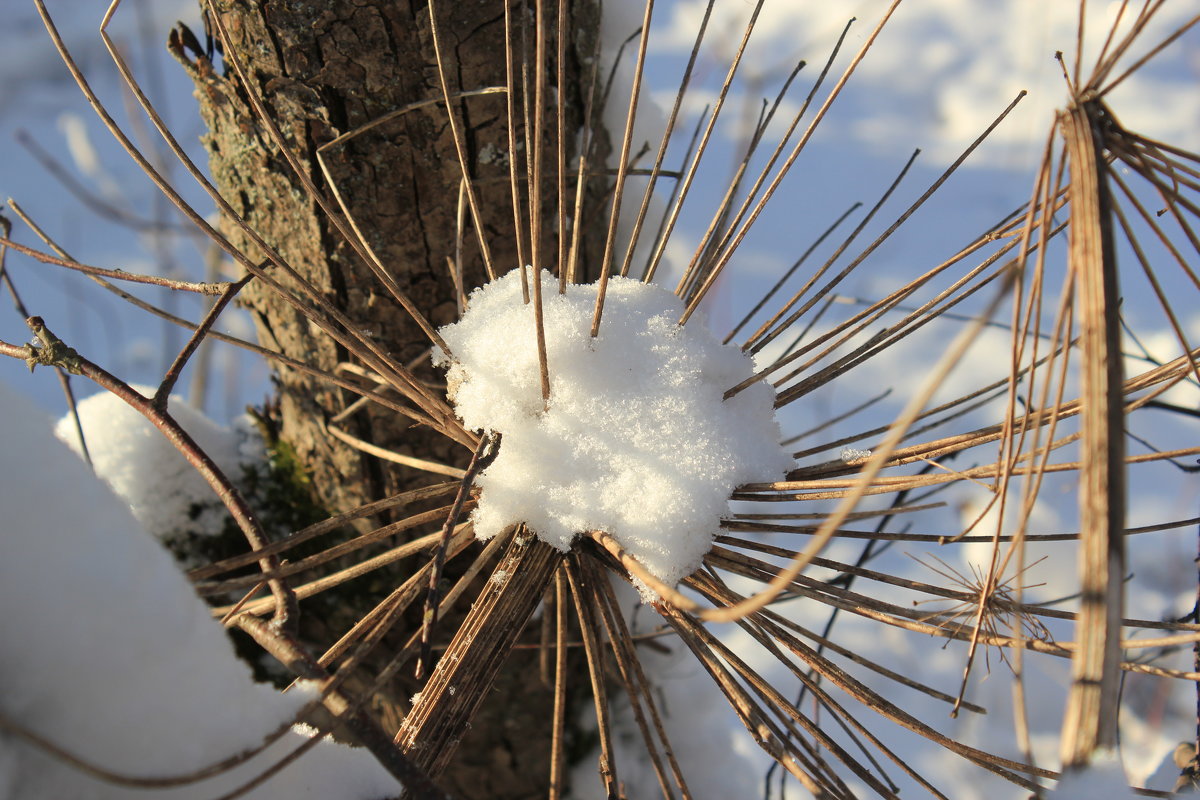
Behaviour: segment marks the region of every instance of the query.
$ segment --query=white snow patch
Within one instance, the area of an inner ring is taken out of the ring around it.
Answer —
[[[1100,798],[1107,800],[1134,800],[1140,796],[1129,787],[1119,755],[1114,751],[1107,751],[1095,755],[1090,764],[1084,769],[1067,771],[1054,789],[1046,794],[1047,800],[1096,800]]]
[[[590,337],[596,285],[573,285],[559,295],[557,278],[542,272],[545,326],[551,393],[548,410],[541,394],[533,306],[522,303],[520,271],[515,271],[473,292],[464,319],[440,330],[454,357],[436,351],[435,363],[449,365],[448,382],[456,409],[468,429],[502,433],[499,455],[477,480],[483,494],[473,517],[477,537],[487,540],[514,523],[525,522],[546,542],[565,551],[580,532],[607,530],[658,579],[671,585],[695,569],[710,546],[733,489],[741,483],[779,479],[793,463],[781,446],[772,388],[760,381],[726,401],[723,393],[753,374],[754,362],[735,347],[721,345],[700,321],[678,326],[684,307],[678,297],[663,288],[616,276],[609,281],[599,337]]]
[[[7,424],[0,460],[0,509],[0,606],[11,611],[0,616],[0,714],[88,762],[122,774],[145,778],[188,774],[256,746],[293,716],[313,695],[311,685],[281,696],[272,686],[254,683],[249,666],[235,656],[230,640],[163,547],[140,529],[127,507],[51,434],[50,420],[19,395],[0,384],[0,402]],[[170,800],[215,798],[254,778],[303,743],[309,737],[289,730],[279,741],[233,770],[184,786],[150,790],[104,782],[67,765],[11,734],[0,734],[0,800],[115,799],[156,797]],[[400,787],[367,752],[322,742],[244,798],[373,798],[397,795]]]
[[[186,532],[203,535],[220,534],[228,514],[206,481],[159,430],[136,410],[111,393],[102,390],[76,405],[95,471],[128,504],[140,525],[160,539],[169,540]],[[261,437],[247,424],[236,429],[224,428],[187,404],[182,397],[172,395],[167,406],[172,416],[231,480],[238,481],[242,464],[266,462]],[[74,417],[68,413],[55,426],[55,434],[79,454],[81,449]],[[147,396],[152,396],[155,388],[137,385],[132,388]]]

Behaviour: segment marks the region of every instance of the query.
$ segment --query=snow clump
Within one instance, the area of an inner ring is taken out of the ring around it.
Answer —
[[[128,504],[140,525],[167,544],[191,536],[214,536],[222,532],[229,515],[205,479],[149,420],[115,395],[103,390],[79,402],[77,409],[95,471]],[[169,403],[171,415],[226,474],[236,481],[241,476],[244,464],[265,465],[266,457],[262,439],[247,418],[238,419],[233,429],[221,426],[188,404],[183,398],[172,394]],[[74,416],[68,413],[55,425],[55,434],[79,455],[83,455]],[[146,396],[154,395],[154,387],[134,385],[134,389]]]
[[[606,530],[658,579],[671,586],[697,568],[710,547],[733,489],[741,483],[779,479],[793,464],[781,446],[772,387],[760,381],[726,401],[724,392],[754,374],[754,363],[736,347],[721,345],[699,318],[681,327],[682,301],[664,288],[621,277],[610,278],[598,338],[590,335],[597,285],[571,285],[560,295],[557,278],[545,271],[541,275],[551,397],[547,409],[542,397],[532,304],[522,302],[520,271],[515,270],[471,293],[469,308],[461,320],[439,331],[454,357],[435,349],[434,364],[447,365],[449,393],[466,428],[502,434],[498,456],[476,480],[483,493],[472,517],[477,538],[489,539],[514,523],[525,522],[542,540],[565,552],[579,533]]]

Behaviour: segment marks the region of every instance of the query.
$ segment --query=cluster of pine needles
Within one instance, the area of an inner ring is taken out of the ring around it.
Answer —
[[[242,278],[193,284],[95,267],[76,262],[14,204],[11,208],[47,246],[40,250],[13,242],[7,222],[0,250],[76,270],[144,309],[193,331],[154,397],[144,397],[57,338],[40,318],[29,316],[41,347],[2,343],[2,353],[88,377],[134,404],[173,438],[224,499],[250,546],[247,552],[191,571],[217,618],[245,633],[299,676],[321,682],[327,724],[370,750],[418,797],[444,797],[437,785],[510,652],[535,647],[541,669],[527,678],[553,687],[547,796],[565,796],[578,653],[582,652],[600,749],[600,778],[609,797],[648,796],[649,787],[625,787],[615,745],[614,708],[627,703],[663,798],[704,796],[679,766],[670,723],[639,653],[663,644],[692,654],[758,746],[815,797],[897,796],[894,771],[941,798],[936,777],[923,774],[886,744],[871,717],[881,717],[1031,792],[1052,784],[1057,772],[1035,763],[1021,705],[1017,705],[1019,759],[1002,758],[951,738],[868,684],[867,672],[944,702],[950,713],[984,711],[965,697],[978,649],[998,650],[1020,683],[1026,655],[1071,660],[1073,676],[1063,734],[1062,764],[1082,767],[1098,748],[1115,745],[1121,675],[1130,672],[1189,682],[1200,676],[1136,656],[1200,641],[1200,622],[1123,619],[1124,551],[1128,536],[1195,525],[1197,520],[1166,520],[1142,529],[1126,528],[1126,484],[1134,465],[1192,460],[1200,446],[1126,454],[1128,422],[1178,384],[1200,385],[1196,348],[1160,275],[1176,269],[1198,290],[1200,156],[1125,129],[1108,101],[1111,91],[1179,36],[1146,44],[1143,31],[1163,2],[1126,3],[1095,64],[1063,64],[1067,101],[1048,137],[1027,203],[904,286],[834,322],[839,286],[915,213],[1011,109],[1012,105],[935,181],[864,246],[859,235],[883,215],[908,166],[847,234],[852,208],[817,239],[841,242],[823,265],[807,265],[810,247],[725,337],[764,365],[752,380],[771,382],[783,411],[934,322],[967,320],[892,422],[831,438],[882,399],[882,394],[808,432],[787,478],[735,487],[732,509],[702,567],[676,587],[661,585],[605,531],[583,531],[571,553],[556,552],[520,525],[482,545],[472,535],[473,480],[498,442],[462,427],[441,386],[392,354],[254,230],[179,145],[105,30],[120,1],[113,2],[99,31],[114,63],[169,151],[211,197],[226,225],[189,206],[93,93],[40,0],[35,0],[59,52],[102,121],[187,220],[228,254]],[[459,86],[443,0],[431,0],[423,15],[442,92],[416,104],[444,116],[461,168],[456,254],[445,273],[462,311],[479,268],[490,279],[519,264],[555,271],[563,285],[588,279],[600,284],[591,333],[604,327],[604,288],[612,274],[662,280],[665,253],[733,87],[763,3],[755,5],[715,100],[685,133],[686,96],[714,4],[708,6],[660,142],[638,152],[631,109],[623,130],[601,130],[601,105],[639,107],[655,4],[648,1],[632,49],[632,97],[615,96],[598,50],[576,88],[563,85],[575,3],[560,0],[502,2],[506,45],[491,86]],[[424,485],[375,500],[271,540],[237,490],[171,419],[167,397],[191,355],[207,341],[224,341],[353,397],[342,420],[371,405],[444,437],[462,460],[390,450],[356,437],[334,419],[329,433],[370,457],[433,477]],[[674,285],[690,320],[721,277],[735,273],[739,247],[888,21],[895,2],[847,58],[844,31],[772,149],[766,135],[791,92],[799,67],[757,121],[725,194]],[[365,130],[345,130],[317,151],[325,179],[306,170],[249,76],[225,23],[229,13],[208,0],[208,43],[180,28],[171,45],[195,70],[213,70],[216,49],[270,137],[280,170],[290,170],[340,239],[375,275],[378,290],[416,322],[432,346],[445,347],[425,307],[409,295],[351,215],[324,159]],[[266,287],[340,345],[344,363],[332,371],[213,330],[214,322],[249,281]],[[837,614],[966,646],[962,685],[949,692],[875,662],[837,641]],[[504,102],[512,218],[503,234],[485,224],[464,107],[485,95]],[[320,652],[297,633],[310,599],[398,564],[415,565]],[[1144,274],[1183,354],[1164,364],[1123,357],[1120,287]],[[1011,353],[1008,377],[932,407],[934,392],[1007,303]],[[939,558],[929,572],[946,583],[926,583],[869,568],[870,560],[893,542],[990,545],[990,560],[967,577]],[[1024,602],[1027,550],[1044,541],[1075,542],[1080,598],[1044,606]],[[986,515],[955,537],[895,531],[891,524],[937,506],[937,492],[966,481],[987,489]],[[1081,512],[1079,533],[1037,534],[1028,528],[1045,477],[1076,472]],[[118,288],[130,280],[216,297],[200,323],[181,319]],[[661,625],[649,635],[632,631],[626,608],[631,577],[654,588]],[[421,690],[396,719],[371,715],[372,698],[415,669]],[[541,320],[541,281],[528,292],[530,335],[539,337],[544,400],[553,404]],[[809,630],[788,616],[797,601],[831,611],[825,631]],[[732,623],[761,649],[753,659],[733,650],[713,623]],[[966,430],[955,424],[997,399],[1006,409],[992,425]],[[564,122],[567,96],[587,98],[580,132]],[[830,559],[827,548],[838,541],[863,547],[855,563]],[[517,265],[492,258],[501,237],[518,252]],[[791,679],[785,687],[752,664],[772,661]],[[231,228],[256,244],[253,255],[230,243]],[[592,241],[583,221],[605,219]],[[821,460],[847,447],[854,458]]]

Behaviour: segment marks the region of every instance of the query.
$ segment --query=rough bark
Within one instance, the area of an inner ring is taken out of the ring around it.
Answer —
[[[222,4],[222,18],[239,55],[257,78],[256,86],[298,158],[318,186],[324,183],[314,155],[316,147],[407,105],[442,96],[430,40],[428,10],[423,3],[353,2],[321,3],[239,2]],[[408,294],[436,326],[453,321],[456,307],[446,259],[453,258],[460,173],[444,105],[415,109],[330,151],[326,159],[337,187],[364,237]],[[201,88],[201,109],[209,129],[210,166],[218,186],[237,211],[307,279],[374,336],[403,364],[420,359],[430,343],[339,237],[283,161],[231,75],[211,75]],[[347,399],[286,371],[280,373],[280,419],[283,432],[309,466],[321,496],[331,507],[347,507],[418,478],[407,468],[383,471],[319,429],[321,421],[337,414]],[[507,162],[508,139],[503,94],[467,98],[459,108],[493,259],[500,272],[517,266]],[[504,84],[503,8],[499,2],[446,3],[438,10],[454,91]],[[252,285],[241,297],[255,313],[265,343],[330,370],[347,357],[337,345],[269,291]],[[356,432],[373,443],[424,456],[441,446],[443,456],[466,458],[443,441],[416,443],[393,413],[355,414]],[[485,275],[473,231],[463,235],[467,285],[479,285]],[[235,243],[252,252],[243,236],[226,224]]]
[[[318,146],[409,104],[441,97],[427,4],[394,0],[331,0],[317,4],[292,0],[220,0],[215,4],[234,47],[287,143],[314,182],[332,199],[314,154]],[[213,179],[223,196],[302,276],[402,363],[421,363],[420,374],[437,379],[427,365],[428,340],[338,235],[278,152],[225,55],[215,65],[196,53],[185,59],[196,82]],[[331,150],[325,158],[335,185],[359,230],[410,298],[436,327],[454,320],[457,308],[447,260],[454,258],[461,174],[444,104],[412,110]],[[280,437],[294,449],[322,505],[331,512],[346,510],[387,494],[434,482],[438,478],[365,455],[329,435],[328,427],[356,396],[283,368],[277,372],[278,395],[268,411]],[[542,797],[548,774],[550,695],[532,673],[529,659],[516,658],[493,698],[502,708],[482,711],[444,786],[459,797]],[[466,134],[473,183],[479,193],[485,232],[498,273],[518,266],[508,168],[509,147],[504,94],[466,98],[455,110]],[[501,0],[468,0],[439,4],[437,12],[453,92],[505,85],[504,10]],[[330,372],[354,358],[293,308],[254,281],[240,297],[255,317],[262,343]],[[336,423],[358,438],[395,451],[463,466],[471,453],[442,437],[408,425],[398,415],[370,406]],[[590,60],[599,17],[594,0],[571,0],[565,102],[572,132],[581,125],[586,76],[581,65]],[[484,281],[483,261],[468,215],[463,239],[463,267],[468,288]],[[305,635],[318,642],[341,634],[349,620],[317,618],[310,611],[303,620]],[[393,726],[413,687],[399,685],[376,711]],[[222,230],[254,260],[262,257],[234,224],[223,219]],[[403,565],[384,582],[399,581],[413,565]],[[513,18],[527,18],[518,3]],[[548,212],[555,193],[546,191]]]

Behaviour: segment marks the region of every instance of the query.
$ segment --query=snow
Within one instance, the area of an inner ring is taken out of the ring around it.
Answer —
[[[852,463],[870,458],[872,451],[868,450],[846,447],[841,450],[840,455],[841,460],[846,463]]]
[[[972,3],[968,14],[959,0],[927,0],[902,3],[851,83],[855,113],[836,113],[823,128],[855,150],[893,150],[898,130],[927,148],[936,159],[954,158],[1022,89],[1030,92],[1013,116],[990,137],[989,145],[966,163],[969,169],[991,167],[1026,168],[1038,158],[1055,109],[1065,102],[1067,92],[1054,51],[1074,52],[1079,3],[1050,3],[1034,0]],[[766,2],[745,59],[749,86],[783,75],[797,56],[813,57],[831,45],[850,17],[856,17],[846,48],[857,48],[889,4],[886,0],[856,0],[838,3]],[[1167,142],[1193,141],[1200,100],[1195,91],[1194,36],[1191,45],[1173,47],[1123,83],[1109,98],[1125,126]],[[669,5],[670,20],[658,45],[681,54],[689,51],[708,0],[680,0]],[[1088,2],[1084,75],[1095,61],[1122,2]],[[1149,24],[1133,57],[1143,54],[1195,14],[1194,4],[1165,3]],[[755,3],[716,3],[711,24],[714,30],[741,31]],[[730,57],[740,39],[731,35],[719,41],[717,64]],[[1137,16],[1133,5],[1124,8],[1121,34],[1127,33]]]
[[[1105,751],[1096,754],[1090,764],[1082,769],[1068,771],[1053,790],[1046,793],[1047,800],[1096,800],[1100,798],[1107,800],[1134,800],[1140,796],[1129,787],[1119,755],[1113,751]]]
[[[573,285],[560,295],[555,276],[542,272],[546,347],[551,390],[548,408],[541,394],[533,306],[522,304],[521,271],[513,271],[472,293],[463,319],[440,330],[453,356],[435,352],[435,362],[450,366],[447,377],[453,402],[466,428],[502,434],[498,457],[476,480],[483,493],[473,517],[477,537],[488,539],[515,523],[526,522],[542,540],[565,552],[579,533],[598,529],[609,533],[659,580],[672,585],[695,569],[710,546],[733,489],[742,482],[778,480],[793,463],[782,447],[773,408],[774,391],[761,382],[725,401],[724,392],[753,374],[754,362],[735,347],[721,345],[702,323],[676,324],[685,307],[675,295],[660,287],[618,277],[610,278],[598,338],[590,335],[597,286]]]
[[[102,391],[78,402],[77,409],[95,471],[129,506],[142,527],[160,539],[171,541],[185,532],[209,536],[221,533],[228,516],[207,482],[143,415],[109,392]],[[227,476],[234,480],[240,477],[243,464],[262,464],[266,461],[261,439],[244,418],[237,421],[234,429],[217,424],[187,404],[183,398],[173,394],[168,403],[169,412]],[[55,425],[55,434],[78,454],[81,450],[74,416],[68,413]],[[154,394],[153,387],[136,385],[132,388],[149,397]]]
[[[249,666],[235,656],[230,641],[161,545],[140,529],[126,502],[116,497],[52,433],[49,420],[26,399],[0,384],[0,405],[6,412],[5,446],[0,451],[0,508],[5,509],[0,539],[0,606],[11,611],[0,616],[0,713],[78,757],[112,772],[143,777],[176,775],[193,771],[260,744],[265,736],[287,722],[313,695],[304,689],[281,695],[273,687],[253,682]],[[247,796],[258,798],[384,797],[396,794],[397,786],[367,752],[324,742]],[[10,733],[0,733],[0,800],[147,798],[147,790],[103,782],[60,762]],[[178,788],[152,790],[155,798],[213,798],[250,780],[309,738],[290,731],[267,750],[232,771]]]
[[[766,281],[785,268],[824,211],[856,200],[893,166],[887,159],[918,145],[934,156],[929,178],[1022,87],[1033,93],[959,174],[940,213],[930,215],[936,228],[925,233],[918,218],[895,236],[901,259],[874,265],[849,291],[873,297],[882,281],[902,280],[912,267],[935,258],[948,242],[945,231],[975,230],[1028,196],[1028,178],[1048,123],[1048,110],[1065,96],[1057,66],[1048,55],[1056,49],[1070,50],[1075,34],[1065,19],[1077,6],[1021,0],[972,4],[970,15],[949,0],[906,0],[810,148],[814,156],[796,172],[804,182],[781,194],[755,230],[768,238],[748,241],[739,249],[738,283],[713,291],[709,303],[725,302],[740,312],[760,291],[754,270]],[[35,629],[6,627],[0,653],[0,679],[8,680],[14,648],[43,645],[44,629],[77,631],[68,614],[43,608],[47,603],[68,604],[93,626],[111,626],[115,614],[91,616],[95,583],[60,579],[58,572],[39,572],[39,579],[65,598],[36,593],[26,561],[12,559],[22,548],[61,547],[63,530],[86,529],[108,534],[90,503],[99,488],[48,436],[40,450],[21,428],[27,414],[11,418],[0,454],[5,478],[0,494],[6,524],[0,539],[0,601],[47,627]],[[29,2],[8,7],[0,57],[7,80],[0,87],[0,137],[11,142],[16,128],[24,128],[67,164],[75,162],[55,124],[61,115],[82,114],[103,168],[119,181],[130,207],[149,210],[150,187],[97,123],[50,47]],[[650,659],[651,679],[662,693],[669,726],[680,735],[674,740],[695,788],[714,786],[714,796],[760,797],[767,760],[715,693],[709,678],[676,644],[671,658]],[[27,302],[70,342],[87,341],[91,357],[123,376],[155,381],[175,350],[161,327],[137,319],[104,295],[80,295],[89,289],[9,258]],[[12,194],[73,253],[84,261],[154,271],[165,268],[143,254],[153,250],[107,220],[90,215],[30,158],[14,157],[0,162],[0,197]],[[768,0],[763,23],[754,37],[742,74],[778,78],[794,57],[808,56],[815,65],[852,13],[860,17],[847,50],[855,48],[882,8],[880,0],[860,0],[844,5]],[[1196,149],[1197,113],[1195,32],[1125,84],[1117,109],[1123,123]],[[1194,733],[1194,690],[1183,680],[1167,686],[1146,676],[1129,676],[1129,685],[1142,680],[1148,697],[1141,706],[1130,702],[1122,715],[1122,746],[1131,777],[1138,782],[1180,740]],[[843,378],[793,412],[805,414],[804,424],[790,423],[788,430],[805,429],[889,386],[902,397],[922,378],[920,368],[946,329],[930,330],[931,342],[914,336]],[[1192,605],[1182,594],[1188,585],[1193,530],[1176,538],[1138,536],[1128,594],[1138,603],[1160,603],[1163,616],[1178,616]],[[956,688],[962,665],[962,652],[936,649],[928,640],[902,636],[842,615],[835,637],[873,660],[900,659],[902,670],[948,690]],[[875,724],[905,759],[938,776],[944,792],[957,800],[1027,797],[1028,792],[1002,783],[938,749],[892,735],[891,726]],[[95,30],[105,4],[84,12],[61,0],[50,6],[89,78],[115,109],[121,107],[121,93]],[[1001,673],[973,688],[970,696],[990,709],[988,717],[964,716],[952,733],[960,740],[1013,756],[1009,677]],[[172,566],[167,560],[141,561],[141,573],[119,562],[129,545],[116,545],[133,523],[127,515],[103,547],[90,548],[91,570],[104,573],[108,584],[136,592],[145,607],[159,602],[152,593]],[[1031,658],[1026,669],[1046,676],[1026,682],[1035,723],[1047,745],[1037,762],[1052,765],[1058,751],[1057,732],[1062,702],[1064,662]],[[18,791],[13,781],[27,779],[38,769],[67,773],[0,734],[0,796],[126,796],[112,788]],[[1196,495],[1194,476],[1180,474],[1138,490],[1138,509],[1154,510],[1153,519],[1130,521],[1136,524],[1193,515]],[[690,46],[701,1],[680,0],[662,5],[657,21],[684,33],[675,44],[664,36],[652,35],[652,66],[663,64],[662,50],[674,50],[676,67]],[[191,0],[131,5],[127,0],[113,22],[122,43],[140,43],[137,16],[153,12],[164,24],[145,26],[159,31],[189,8],[193,30],[201,30]],[[703,227],[728,175],[727,153],[718,150],[702,167],[690,203],[703,207],[691,216]],[[265,366],[247,355],[256,379],[232,373],[225,394],[210,390],[229,415],[265,390]],[[63,407],[58,385],[47,372],[30,378],[20,362],[12,363],[6,378],[51,408]],[[192,87],[155,37],[146,49],[147,65],[168,81],[167,97],[186,98]],[[1068,531],[1074,493],[1064,484],[1060,493],[1046,491],[1039,512],[1054,518],[1035,521],[1032,531]],[[606,42],[623,40],[641,21],[640,1],[605,3],[613,32]],[[321,746],[255,796],[291,796],[284,785],[294,771],[315,769],[321,757],[341,763],[343,750]],[[754,3],[718,3],[708,41],[715,45],[737,41],[715,32],[733,30]],[[202,729],[207,713],[225,714],[224,703],[214,700],[208,708],[197,696],[187,715],[155,727],[158,733],[175,735],[174,729]],[[647,769],[640,777],[631,761],[640,749],[635,740],[617,759],[632,796],[652,796],[657,792]],[[871,684],[922,718],[945,716],[942,707],[886,684]],[[171,102],[171,125],[185,145],[197,141],[201,127],[186,102]],[[83,715],[93,715],[95,686],[80,674],[80,692],[59,690],[59,703],[77,702]],[[330,786],[378,774],[364,757],[361,766],[327,766]],[[646,95],[674,92],[679,72],[649,70]],[[652,110],[642,103],[633,148],[646,141],[656,148]],[[780,687],[788,677],[759,652],[746,656]],[[987,556],[982,544],[943,556],[963,567]],[[70,488],[70,498],[44,509],[30,498],[45,497],[50,485]],[[1094,2],[1090,33],[1100,42],[1103,16],[1119,4]],[[688,220],[690,205],[671,244],[690,256]],[[1168,25],[1193,12],[1184,4],[1166,4],[1161,21]],[[624,107],[628,93],[628,68],[617,75],[614,106]],[[730,109],[756,104],[760,92],[754,79],[741,98],[729,102]],[[700,64],[720,82],[728,63],[728,53]],[[28,333],[22,322],[9,314],[4,338],[18,341]],[[797,609],[796,618],[814,627],[825,623],[822,610]],[[1148,743],[1140,759],[1131,746],[1134,721]],[[127,727],[123,716],[107,720],[101,739]],[[110,659],[95,636],[89,638],[88,658]],[[128,656],[120,662],[133,680],[146,673]],[[1136,313],[1146,305],[1143,296],[1127,296],[1125,312]],[[197,649],[192,662],[208,666],[220,658]],[[21,696],[8,690],[0,700],[6,714]],[[1058,568],[1054,576],[1064,585],[1074,582],[1071,568]],[[579,768],[598,786],[594,758]],[[627,189],[624,207],[640,202],[640,190]],[[141,607],[128,617],[134,625],[148,622]],[[197,796],[214,797],[221,793],[213,781]],[[950,378],[977,381],[978,375],[962,369]],[[897,570],[896,560],[872,562],[877,569]],[[709,90],[693,89],[699,106],[714,93]],[[1004,357],[976,359],[984,366],[1007,363]],[[1190,667],[1190,656],[1184,652],[1171,666]],[[77,506],[76,517],[64,519],[63,505]],[[191,695],[192,677],[175,691]],[[1164,783],[1149,783],[1154,788],[1170,788],[1174,775]],[[533,331],[526,317],[517,332]],[[44,662],[33,669],[57,668],[56,662]],[[15,407],[3,392],[0,407]],[[184,261],[194,267],[196,260],[188,250]],[[214,641],[220,654],[227,647],[222,639]],[[803,794],[790,785],[786,797]],[[1107,797],[1108,786],[1090,796]],[[1049,563],[1034,582],[1045,580]],[[1006,339],[995,352],[1007,354]],[[288,716],[278,708],[272,721]],[[38,476],[40,489],[25,479]],[[154,765],[173,769],[173,760]],[[623,732],[636,736],[631,722]],[[778,207],[779,222],[768,217]],[[244,315],[230,318],[245,326]],[[63,657],[75,660],[82,649]]]

